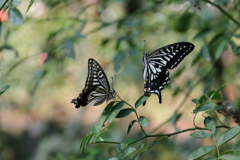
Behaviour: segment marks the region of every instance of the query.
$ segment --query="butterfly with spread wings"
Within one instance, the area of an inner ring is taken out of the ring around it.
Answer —
[[[102,104],[105,101],[107,101],[114,98],[116,95],[116,94],[115,90],[111,89],[107,78],[104,71],[100,65],[99,66],[98,62],[93,59],[89,59],[88,62],[88,74],[84,88],[77,98],[73,99],[72,99],[71,103],[74,103],[76,108],[83,107],[87,105],[92,102],[92,105],[95,106]]]
[[[194,46],[192,43],[184,42],[178,42],[180,43],[176,43],[165,46],[156,50],[149,54],[145,53],[143,57],[143,61],[144,67],[143,72],[144,86],[143,95],[149,95],[153,93],[158,95],[159,99],[159,101],[160,105],[162,102],[161,92],[168,83],[170,79],[168,69],[172,69],[176,67],[194,48]],[[142,104],[145,105],[146,101]]]

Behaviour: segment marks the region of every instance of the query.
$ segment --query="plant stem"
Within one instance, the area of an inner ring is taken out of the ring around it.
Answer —
[[[139,117],[135,109],[135,108],[125,101],[124,102],[133,109],[135,114],[137,118],[138,121]],[[139,124],[141,129],[145,136],[147,136],[147,134],[141,125]]]
[[[92,144],[108,144],[106,143],[111,144],[120,144],[120,142],[108,141],[97,141]]]
[[[213,134],[212,136],[213,140],[215,144],[218,156],[218,160],[220,159],[220,154],[219,150],[218,145],[216,142],[215,136]]]
[[[150,135],[146,135],[143,137],[134,141],[131,142],[127,145],[131,145],[144,139],[152,137],[170,137],[174,135],[190,131],[199,130],[208,130],[207,128],[195,127],[194,128],[190,128],[183,130],[172,133],[166,134],[162,134]],[[216,128],[229,128],[231,127],[225,126],[216,126]]]

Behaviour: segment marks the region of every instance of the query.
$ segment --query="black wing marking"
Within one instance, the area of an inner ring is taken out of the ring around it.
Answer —
[[[159,103],[162,103],[161,92],[168,83],[170,79],[168,70],[166,69],[172,69],[176,67],[194,48],[194,45],[190,43],[186,42],[179,42],[181,43],[176,43],[165,46],[158,49],[154,51],[150,54],[144,54],[143,60],[144,66],[143,72],[144,86],[144,95],[149,95],[153,93],[158,95],[159,99]]]
[[[78,108],[81,106],[85,106],[91,102],[93,106],[99,105],[105,101],[106,100],[107,101],[115,97],[115,92],[114,90],[110,90],[110,86],[107,78],[104,71],[100,65],[99,66],[98,62],[93,59],[89,59],[88,62],[88,75],[86,80],[85,87],[76,99],[73,99],[72,102],[73,103],[77,106],[74,107]]]

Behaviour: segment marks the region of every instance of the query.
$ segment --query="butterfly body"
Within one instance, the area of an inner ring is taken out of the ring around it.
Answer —
[[[84,88],[77,98],[73,99],[71,103],[74,103],[76,108],[83,107],[87,105],[92,102],[92,105],[95,106],[102,104],[105,101],[107,101],[114,98],[116,95],[116,94],[115,90],[111,89],[107,78],[104,71],[100,65],[99,66],[98,62],[93,59],[89,59],[88,62],[88,74]]]
[[[172,69],[176,67],[194,48],[194,45],[190,43],[186,42],[179,42],[181,43],[176,43],[165,46],[156,50],[149,54],[145,53],[144,52],[143,61],[142,59],[144,66],[143,72],[144,86],[143,94],[145,95],[149,95],[153,93],[158,95],[159,99],[159,103],[162,103],[161,92],[168,83],[170,79],[168,69]]]

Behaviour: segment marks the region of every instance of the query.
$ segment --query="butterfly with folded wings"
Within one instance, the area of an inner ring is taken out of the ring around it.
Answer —
[[[178,42],[180,43],[176,43],[165,46],[158,49],[149,54],[148,53],[144,53],[143,60],[144,67],[143,72],[144,86],[143,95],[149,95],[153,93],[158,95],[159,99],[159,102],[161,105],[162,101],[161,92],[168,83],[170,79],[168,69],[172,69],[176,67],[189,53],[193,51],[194,47],[195,46],[191,43],[187,42]],[[145,105],[146,101],[142,104]]]
[[[77,98],[73,99],[72,99],[71,103],[74,103],[76,108],[83,107],[87,105],[92,102],[92,105],[95,106],[102,104],[105,101],[115,98],[116,94],[115,90],[111,89],[107,78],[105,73],[101,66],[99,65],[97,61],[91,58],[91,59],[88,60],[88,74],[84,88]]]

